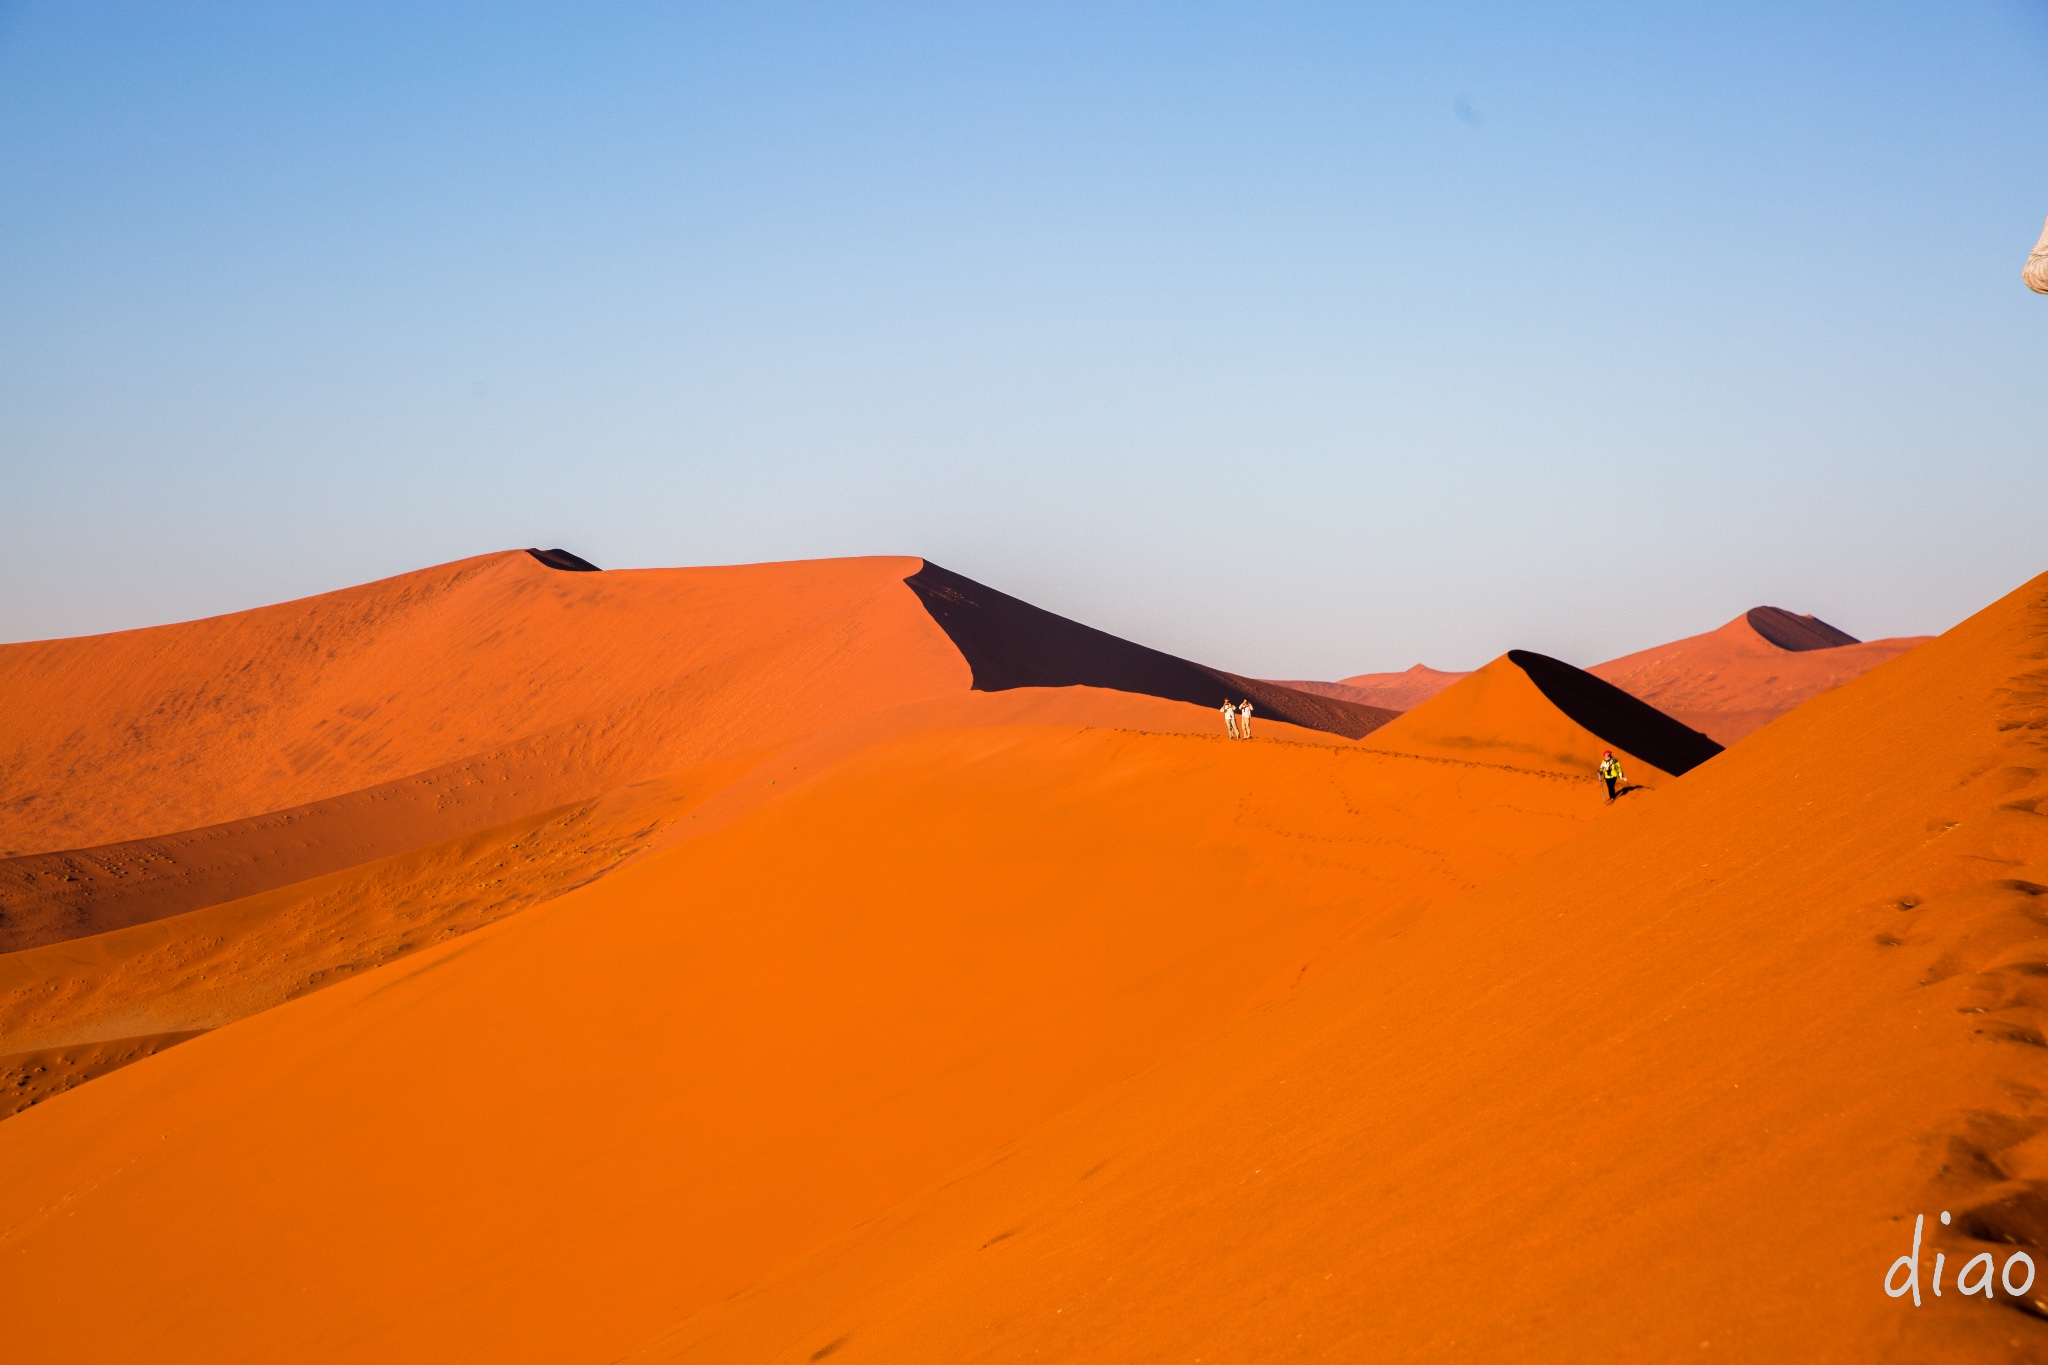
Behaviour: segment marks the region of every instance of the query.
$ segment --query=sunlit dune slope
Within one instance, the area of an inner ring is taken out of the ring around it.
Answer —
[[[915,560],[881,559],[605,574],[563,550],[490,556],[300,602],[156,630],[0,650],[0,688],[23,721],[18,751],[0,779],[10,838],[169,825],[200,815],[258,811],[213,825],[0,861],[0,1117],[154,1050],[550,898],[755,801],[747,776],[793,754],[807,770],[890,734],[947,724],[1031,720],[1215,732],[1215,714],[1149,695],[1132,658],[1200,670],[973,585],[977,611],[948,613],[981,660],[1000,655],[1015,674],[1104,676],[1134,692],[1073,686],[972,692],[973,670],[904,577],[944,573]],[[1351,732],[1379,716],[1301,699],[1304,719]],[[1315,739],[1281,721],[1284,704],[1261,711],[1259,733]],[[406,775],[295,805],[290,800],[394,770]],[[675,830],[685,792],[692,825]]]
[[[633,1361],[1165,1360],[2015,1362],[2048,1357],[2048,1324],[1996,1285],[1993,1299],[1958,1295],[1957,1274],[1983,1254],[2003,1273],[2017,1250],[2048,1260],[2048,1059],[2041,1046],[2048,1000],[2048,574],[1931,643],[1808,704],[1639,805],[1347,960],[1177,1060],[1115,1089],[751,1291],[652,1336]],[[1925,1215],[1919,1302],[1887,1296],[1883,1282]],[[1932,1295],[1936,1252],[1945,1257],[1946,1293]]]
[[[1760,606],[1713,631],[1618,658],[1588,669],[1724,744],[1732,744],[1814,696],[1838,686],[1924,642],[1927,637],[1904,637],[1862,642],[1816,618]]]
[[[113,931],[0,955],[0,1118],[154,1051],[467,932],[595,880],[649,850],[731,776],[716,764],[639,784],[599,798],[244,897]]]
[[[1208,670],[1076,624],[917,560],[884,558],[676,570],[565,572],[541,562],[584,563],[563,551],[489,555],[309,599],[202,621],[100,637],[0,646],[0,704],[21,719],[1,756],[0,950],[128,924],[287,883],[597,794],[619,783],[770,745],[904,701],[981,688],[1093,685],[1212,705],[1226,693],[1260,702],[1260,716],[1355,736],[1387,717]]]
[[[1364,743],[1378,749],[1593,777],[1604,752],[1613,749],[1623,760],[1625,777],[1632,785],[1653,786],[1712,757],[1718,746],[1634,699],[1558,661],[1523,651],[1511,651],[1369,736]]]
[[[1067,689],[933,700],[930,708],[1008,708],[1005,723],[934,729],[877,716],[868,748],[852,733],[794,745],[782,778],[761,767],[692,812],[710,822],[717,801],[753,801],[712,829],[529,911],[184,1043],[0,1122],[0,1294],[13,1346],[31,1359],[610,1361],[666,1324],[719,1301],[1097,1093],[1315,981],[1328,960],[1404,933],[1502,870],[1601,819],[1612,819],[1583,781],[1318,744],[1031,723],[1029,715],[1089,701]],[[1194,707],[1112,694],[1107,706],[1202,719]]]
[[[382,795],[364,829],[346,821],[355,799],[142,845],[12,861],[37,867],[45,879],[69,867],[77,876],[54,881],[95,913],[169,903],[241,879],[262,881],[261,890],[149,916],[84,938],[61,933],[0,957],[0,1118],[167,1046],[495,921],[616,871],[634,859],[728,824],[773,798],[779,781],[807,777],[881,740],[963,725],[1056,724],[1109,726],[1159,733],[1214,734],[1219,720],[1205,709],[1113,690],[1065,688],[970,692],[889,707],[754,756],[697,765],[581,802],[297,880],[277,871],[373,842],[386,820],[424,815],[419,801]],[[1258,733],[1297,743],[1344,744],[1339,737],[1268,721]],[[478,781],[464,790],[488,800],[505,788]],[[354,841],[316,842],[320,834],[354,835]]]
[[[670,570],[564,572],[517,551],[479,557],[309,599],[196,622],[95,637],[0,646],[0,708],[34,723],[8,726],[0,753],[0,854],[24,854],[91,847],[248,819],[494,755],[526,765],[510,774],[534,790],[530,811],[589,797],[620,783],[795,736],[878,707],[967,687],[970,670],[902,582],[921,561],[885,558]]]

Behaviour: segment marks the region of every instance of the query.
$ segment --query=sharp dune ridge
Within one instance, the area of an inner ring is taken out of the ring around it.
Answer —
[[[1711,633],[1586,671],[1516,650],[1472,673],[1391,675],[1408,694],[1249,680],[1108,636],[913,557],[608,572],[565,550],[510,551],[227,618],[0,650],[0,702],[31,719],[0,764],[0,1264],[10,1345],[29,1359],[306,1360],[1698,1359],[2023,1360],[2048,1355],[2048,1326],[2024,1297],[1900,1307],[1880,1286],[1915,1212],[1959,1214],[1929,1240],[1950,1258],[2048,1241],[2048,1113],[2039,1107],[2048,853],[2048,575],[1934,641],[1856,642],[1816,619],[1762,607]],[[1253,742],[1225,739],[1215,706],[1242,697],[1256,705]],[[1602,748],[1620,751],[1629,781],[1611,806],[1591,774]],[[1726,752],[1728,717],[1770,712]]]
[[[1722,746],[1604,680],[1552,658],[1529,651],[1511,650],[1507,656],[1557,709],[1605,742],[1630,752],[1672,776],[1681,776],[1722,751]]]
[[[970,663],[976,689],[998,691],[1016,687],[1092,686],[1148,695],[1214,709],[1228,703],[1253,701],[1258,715],[1358,739],[1392,718],[1392,711],[1228,673],[1136,645],[1046,611],[927,562],[906,581]]]
[[[1778,648],[1791,652],[1836,648],[1861,643],[1857,638],[1812,615],[1798,615],[1778,607],[1762,606],[1749,610],[1743,618],[1756,633]]]

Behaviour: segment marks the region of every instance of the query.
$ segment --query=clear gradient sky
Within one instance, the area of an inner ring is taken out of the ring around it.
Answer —
[[[88,633],[241,609],[503,547],[563,545],[609,568],[912,553],[1137,640],[1250,674],[1321,678],[1415,663],[1468,668],[1514,645],[1588,663],[1716,625],[1758,602],[1815,612],[1862,637],[1940,631],[2048,564],[2048,305],[2017,278],[2048,209],[2048,7],[2040,3],[1548,5],[349,4],[0,4],[0,639]]]

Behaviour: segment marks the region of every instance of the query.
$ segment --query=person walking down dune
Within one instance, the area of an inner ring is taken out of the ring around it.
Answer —
[[[1241,704],[1239,710],[1239,723],[1240,737],[1246,739],[1251,738],[1251,732],[1253,705],[1247,698]]]
[[[1234,739],[1239,737],[1238,717],[1234,705],[1227,700],[1220,707],[1225,720],[1228,737]]]
[[[1598,768],[1598,773],[1605,783],[1607,794],[1607,801],[1610,805],[1617,797],[1619,786],[1623,779],[1623,769],[1611,750],[1605,752],[1603,759]]]

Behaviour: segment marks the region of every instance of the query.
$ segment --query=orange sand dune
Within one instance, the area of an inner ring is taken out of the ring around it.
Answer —
[[[1699,1340],[1740,1357],[1974,1359],[2044,1347],[2033,1319],[1946,1298],[1913,1319],[1875,1287],[1915,1206],[1957,1208],[1946,1251],[2048,1242],[2048,1157],[2034,980],[2048,973],[2048,841],[2035,808],[2048,791],[2048,579],[1709,763],[1710,742],[1555,660],[1511,653],[1401,717],[1235,677],[1102,635],[913,559],[604,574],[503,554],[214,622],[0,649],[0,701],[36,721],[0,755],[0,916],[0,1076],[27,1107],[0,1128],[0,1304],[24,1359],[353,1360],[875,1359],[1698,1358]],[[1610,746],[1658,797],[1602,808],[1590,766]],[[1759,638],[1795,659],[1858,649],[1782,613]],[[1208,704],[1236,688],[1260,702],[1259,742],[1226,742]],[[1912,752],[1870,740],[1912,729]]]
[[[479,557],[335,593],[213,619],[97,637],[0,646],[0,706],[34,723],[10,726],[0,757],[0,853],[12,855],[81,848],[198,829],[303,806],[520,746],[530,762],[521,779],[553,786],[529,811],[595,795],[622,782],[779,741],[906,699],[966,689],[970,670],[903,582],[922,561],[884,558],[678,570],[564,573],[518,551]]]
[[[715,769],[637,784],[620,792],[424,849],[383,858],[283,887],[114,931],[0,956],[0,1116],[111,1069],[99,1055],[77,1063],[46,1055],[126,1039],[193,1036],[475,929],[607,875],[652,846],[661,831],[688,817],[723,775]]]
[[[2020,1362],[2048,1357],[2048,1288],[1963,1298],[1956,1279],[1975,1256],[2048,1258],[2048,1061],[2042,1049],[2048,967],[2048,574],[1931,643],[1822,697],[1637,806],[1352,957],[1183,1056],[1102,1095],[757,1287],[648,1339],[633,1361],[1379,1360],[1707,1360]],[[1924,1216],[1920,1306],[1883,1289]],[[1932,1295],[1936,1252],[1945,1258],[1946,1294]]]
[[[1862,643],[1822,621],[1772,608],[1757,608],[1710,632],[1618,658],[1587,670],[1652,704],[1725,745],[1734,743],[1816,695],[1841,685],[1923,643],[1928,637],[1900,637]]]
[[[1661,768],[1618,737],[1631,732],[1609,728],[1613,737],[1602,736],[1562,710],[1512,654],[1501,657],[1367,737],[1363,744],[1376,749],[1593,778],[1604,753],[1611,749],[1621,758],[1630,787],[1655,787],[1691,764],[1657,753],[1669,766]]]
[[[1334,682],[1290,681],[1281,685],[1367,706],[1403,711],[1418,705],[1467,677],[1471,673],[1439,671],[1417,663],[1404,672],[1361,674]]]
[[[1931,637],[1901,637],[1863,643],[1816,618],[1760,606],[1715,631],[1634,653],[1586,670],[1616,685],[1727,746],[1812,697],[1861,675]],[[1405,711],[1443,692],[1471,674],[1433,670],[1419,664],[1403,672],[1358,675],[1333,683],[1290,680],[1283,686],[1369,706]]]
[[[1017,674],[1100,675],[1141,690],[1186,676],[1213,690],[1230,678],[1066,621],[914,559],[601,574],[565,551],[493,555],[296,603],[186,625],[0,650],[0,696],[25,723],[0,799],[29,841],[255,809],[219,825],[0,860],[0,1075],[17,1109],[158,1048],[547,899],[657,845],[747,810],[774,779],[745,777],[790,755],[809,766],[910,728],[1028,718],[1173,731],[1217,729],[1217,717],[1154,697],[1081,687],[1021,688],[973,676],[994,652]],[[1260,734],[1311,736],[1274,719],[1288,714],[1354,734],[1385,716],[1261,687]],[[688,788],[692,825],[650,840],[647,829],[681,818],[652,811]],[[406,775],[281,809],[291,799],[395,770]],[[920,596],[935,578],[952,586],[942,628]],[[969,684],[1011,687],[1000,702]],[[469,884],[486,865],[515,871]],[[962,589],[982,607],[964,620]]]
[[[1226,695],[1254,697],[1263,716],[1357,736],[1389,714],[1233,677],[1069,622],[917,559],[879,558],[715,568],[608,572],[563,571],[517,551],[476,558],[314,598],[196,622],[96,637],[0,646],[0,706],[21,719],[0,754],[1,858],[130,844],[91,867],[17,867],[0,879],[15,898],[51,888],[53,870],[102,883],[152,881],[141,908],[82,913],[75,887],[34,910],[38,925],[128,923],[215,891],[209,868],[277,860],[245,856],[246,835],[268,848],[279,819],[254,832],[210,829],[285,814],[296,838],[343,847],[366,837],[362,821],[408,832],[369,841],[359,852],[376,857],[603,792],[620,783],[782,742],[894,704],[981,687],[1096,685],[1214,706]],[[383,816],[303,810],[355,794],[354,804],[392,807]],[[339,866],[333,851],[291,862],[298,876]],[[469,791],[481,785],[500,790],[481,803]]]
[[[974,724],[1085,724],[1166,733],[1213,733],[1219,724],[1206,710],[1144,696],[1081,687],[964,694],[889,708],[753,758],[706,764],[482,831],[295,881],[281,875],[252,894],[152,916],[75,941],[63,934],[36,948],[0,954],[0,1118],[185,1039],[474,929],[615,872],[633,859],[731,823],[773,797],[776,780],[811,774],[883,738]],[[199,851],[215,861],[161,859],[170,871],[154,881],[109,856],[59,855],[64,863],[104,872],[111,888],[81,875],[76,883],[129,910],[140,896],[193,895],[230,874],[253,880],[255,872],[352,846],[342,837],[329,844],[265,843],[281,831],[358,833],[345,822],[358,803],[342,798],[284,825],[267,818],[233,826]],[[1342,744],[1336,736],[1263,722],[1259,734],[1300,743]],[[387,798],[370,807],[381,820],[419,807]],[[190,866],[215,876],[176,877]]]
[[[826,738],[791,748],[789,780],[764,795],[765,766],[726,789],[752,805],[709,830],[545,905],[153,1055],[0,1123],[0,1291],[16,1346],[31,1358],[192,1360],[610,1360],[673,1320],[715,1303],[1091,1096],[1317,977],[1328,956],[1399,935],[1510,865],[1606,817],[1588,784],[1562,777],[1311,743],[1034,723],[1017,715],[1093,702],[1067,689],[933,700],[931,708],[1011,708],[1002,723],[931,729],[899,716],[899,734],[837,756]],[[1109,705],[1208,721],[1196,708],[1113,694]]]

